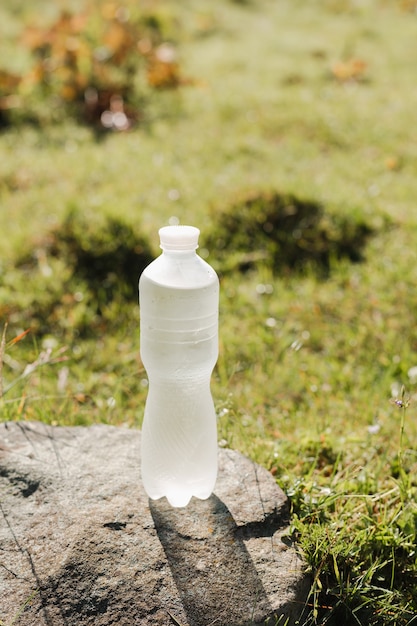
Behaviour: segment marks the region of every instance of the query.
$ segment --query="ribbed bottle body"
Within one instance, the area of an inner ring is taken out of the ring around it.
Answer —
[[[148,375],[149,385],[142,431],[142,481],[149,496],[154,499],[166,496],[173,506],[185,506],[192,496],[205,499],[212,493],[217,475],[217,432],[215,411],[210,389],[210,378],[218,356],[218,307],[219,287],[216,273],[194,253],[182,253],[161,254],[142,274],[139,285],[140,303],[140,346],[141,358]]]

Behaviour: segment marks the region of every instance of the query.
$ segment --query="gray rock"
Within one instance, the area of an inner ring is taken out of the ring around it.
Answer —
[[[148,500],[140,481],[140,431],[100,425],[70,428],[27,422],[0,423],[0,624],[19,626],[142,626],[180,624],[184,626],[240,626],[256,623],[299,623],[309,588],[302,561],[288,538],[288,509],[286,497],[267,471],[236,452],[225,449],[219,451],[219,475],[214,495],[205,501],[194,500],[184,509],[172,509],[165,499],[154,502]]]

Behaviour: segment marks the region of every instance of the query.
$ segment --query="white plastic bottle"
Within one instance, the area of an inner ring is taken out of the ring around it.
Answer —
[[[139,283],[140,321],[140,348],[141,358],[148,375],[149,386],[142,431],[142,479],[145,490],[152,500],[165,496],[173,507],[185,507],[192,496],[202,499],[208,498],[214,489],[217,473],[217,431],[215,411],[210,389],[210,378],[218,356],[218,316],[219,282],[215,271],[196,254],[200,231],[196,227],[179,225],[163,227],[159,231],[162,254],[143,271]]]

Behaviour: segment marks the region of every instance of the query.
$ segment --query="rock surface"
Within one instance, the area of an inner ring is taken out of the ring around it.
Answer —
[[[225,449],[219,450],[219,475],[214,494],[206,501],[193,500],[185,509],[172,509],[165,499],[154,502],[148,500],[140,481],[140,431],[100,425],[69,428],[26,422],[0,423],[0,624],[19,626],[142,626],[179,624],[183,626],[240,626],[257,623],[298,623],[310,585],[303,571],[303,563],[288,539],[288,510],[286,497],[268,472],[236,452]]]

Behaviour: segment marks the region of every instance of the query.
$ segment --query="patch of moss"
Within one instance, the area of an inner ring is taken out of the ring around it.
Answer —
[[[73,269],[74,275],[84,280],[100,302],[103,297],[107,298],[112,297],[116,294],[121,294],[128,299],[137,298],[137,284],[140,273],[153,257],[147,242],[136,234],[130,225],[123,221],[112,217],[106,219],[100,228],[92,227],[77,211],[71,211],[62,225],[52,233],[49,242],[49,253],[54,256],[61,256]]]
[[[300,198],[291,194],[281,194],[277,192],[262,192],[249,195],[216,213],[214,225],[206,243],[207,247],[215,252],[217,268],[224,272],[237,269],[244,271],[261,262],[274,270],[301,271],[307,266],[312,267],[319,273],[328,274],[333,259],[347,258],[353,262],[361,261],[366,241],[374,229],[364,219],[356,214],[349,216],[336,215],[326,211],[322,205],[312,200]]]
[[[29,307],[23,302],[26,317],[30,318],[32,327],[40,333],[51,332],[51,327],[58,333],[68,327],[79,335],[87,335],[91,328],[119,324],[126,313],[126,303],[137,301],[138,293],[138,279],[145,266],[151,262],[153,255],[146,241],[135,232],[130,225],[122,220],[109,217],[93,223],[76,210],[71,210],[64,221],[36,242],[29,251],[21,257],[17,264],[25,278],[40,295],[36,300],[32,300]]]

